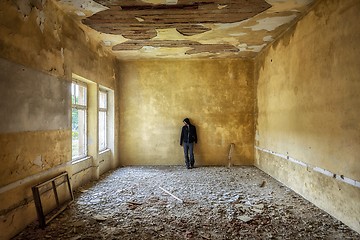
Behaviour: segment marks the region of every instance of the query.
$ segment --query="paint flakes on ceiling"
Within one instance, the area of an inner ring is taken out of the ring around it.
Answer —
[[[77,19],[83,30],[90,36],[100,40],[100,44],[120,59],[132,59],[158,57],[164,58],[215,57],[253,57],[273,41],[295,21],[301,17],[316,0],[204,0],[200,1],[190,0],[59,0],[52,0],[58,2],[65,12],[71,12]]]
[[[185,36],[191,36],[203,33],[211,30],[211,28],[204,27],[204,23],[232,23],[242,21],[261,13],[272,6],[263,0],[241,1],[234,1],[218,0],[218,2],[210,1],[201,1],[179,0],[177,4],[170,5],[166,4],[151,4],[136,0],[109,1],[97,0],[95,1],[109,8],[109,9],[99,12],[83,20],[84,24],[100,32],[110,34],[121,35],[126,38],[132,40],[148,40],[156,37],[156,29],[172,28],[176,28],[178,32]],[[219,8],[219,4],[227,6],[228,1],[230,4],[229,9]],[[136,21],[141,18],[144,21]]]
[[[154,40],[145,42],[137,40],[130,40],[123,43],[113,46],[111,50],[118,51],[135,50],[139,50],[143,48],[147,49],[150,47],[153,49],[162,47],[169,48],[182,48],[186,47],[191,48],[184,53],[190,55],[193,54],[204,53],[206,52],[210,53],[227,52],[238,52],[239,50],[235,47],[229,44],[202,44],[198,42],[194,41],[184,40]]]
[[[266,42],[270,42],[274,40],[272,36],[270,35],[263,37],[263,41]]]
[[[76,11],[86,12],[87,13],[86,16],[88,16],[96,13],[99,12],[107,10],[108,8],[94,1],[90,0],[57,0],[64,10],[71,11],[71,9],[77,9],[74,11],[76,14]]]
[[[84,24],[99,32],[107,34],[120,35],[129,40],[111,47],[113,51],[118,51],[137,50],[145,46],[174,48],[179,47],[189,47],[190,49],[185,54],[189,55],[204,52],[212,53],[233,52],[238,52],[237,48],[230,44],[204,44],[189,40],[176,40],[166,39],[153,41],[157,35],[157,30],[164,29],[173,28],[184,37],[190,37],[211,31],[213,29],[204,25],[207,24],[228,24],[237,23],[252,17],[262,12],[271,7],[265,0],[242,1],[234,1],[222,0],[216,2],[212,1],[202,1],[180,0],[175,4],[165,4],[158,2],[155,4],[138,0],[108,1],[97,0],[96,2],[109,8],[108,9],[97,13],[83,20]],[[220,27],[226,27],[225,25]]]
[[[257,24],[250,27],[244,27],[247,28],[251,28],[252,31],[259,31],[261,30],[272,31],[276,29],[278,27],[292,21],[296,16],[296,14],[291,14],[293,15],[287,16],[271,17],[267,17],[263,19],[257,20]]]

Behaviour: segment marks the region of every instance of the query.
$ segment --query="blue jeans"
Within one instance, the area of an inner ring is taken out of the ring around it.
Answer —
[[[184,152],[185,163],[188,168],[191,167],[195,166],[194,165],[195,160],[194,159],[194,152],[193,154],[194,143],[188,143],[184,142],[183,144],[183,148]]]

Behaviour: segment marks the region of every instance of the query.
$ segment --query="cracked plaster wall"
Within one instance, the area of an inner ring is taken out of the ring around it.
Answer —
[[[119,88],[115,84],[114,60],[86,35],[86,31],[71,21],[56,8],[52,1],[30,1],[26,2],[5,0],[0,3],[0,57],[11,62],[42,73],[40,82],[52,79],[69,84],[73,72],[112,89],[120,90],[121,98],[115,100],[122,131],[115,138],[120,141],[119,148],[122,152],[121,163],[128,164],[145,164],[183,164],[182,151],[178,143],[181,120],[188,115],[199,129],[199,142],[195,151],[197,163],[203,165],[225,165],[230,143],[235,141],[234,164],[253,164],[254,117],[253,112],[253,63],[241,60],[120,62],[117,66],[120,81]],[[301,160],[358,180],[359,166],[353,157],[359,155],[358,140],[358,113],[348,109],[359,109],[359,102],[352,95],[358,95],[359,87],[354,79],[360,75],[354,67],[358,61],[354,50],[359,39],[358,33],[349,30],[357,28],[359,4],[354,1],[340,3],[336,1],[324,1],[294,29],[257,60],[259,73],[257,130],[256,145],[293,156]],[[25,152],[22,165],[31,164],[36,168],[42,168],[44,161],[43,154],[56,143],[63,147],[59,153],[51,151],[53,161],[46,163],[52,171],[17,187],[0,192],[1,211],[0,222],[0,238],[10,238],[37,217],[32,204],[30,186],[63,170],[69,170],[67,163],[71,143],[68,136],[72,130],[59,123],[54,126],[45,123],[40,125],[45,130],[36,130],[22,124],[17,125],[23,130],[16,132],[0,132],[1,149],[23,149],[31,142],[37,142],[40,146]],[[283,164],[276,156],[267,157],[257,149],[256,161],[258,166],[352,227],[358,229],[358,202],[359,190],[339,183],[335,180],[301,169],[295,170],[297,166]],[[77,183],[81,184],[92,177],[91,160],[78,169],[72,169]],[[329,102],[331,94],[336,95],[336,102],[328,107],[321,104]],[[342,45],[345,38],[345,51],[337,49],[335,55],[332,46]],[[331,150],[329,146],[344,146],[337,152]],[[338,209],[333,205],[342,205],[342,202],[349,202],[344,208]],[[343,129],[339,129],[336,120],[344,121]],[[342,19],[349,24],[339,28],[338,24]],[[8,157],[2,161],[14,168]],[[328,63],[335,69],[329,75]],[[274,110],[274,106],[281,106],[282,111]],[[19,7],[19,2],[31,7]],[[322,188],[326,188],[325,194],[319,194]],[[335,79],[343,79],[338,86]],[[344,97],[344,89],[351,94]],[[330,88],[324,88],[331,79]],[[57,158],[65,152],[66,158]],[[331,184],[342,190],[333,190]],[[19,105],[14,109],[21,110],[23,106]],[[25,173],[30,177],[36,172]],[[302,103],[306,106],[305,117]],[[345,36],[341,41],[337,35]],[[33,90],[29,89],[24,88],[25,93]],[[307,142],[311,143],[311,151],[308,147]],[[333,18],[327,18],[330,11]],[[130,129],[131,136],[124,129]],[[24,176],[16,176],[13,181]],[[6,184],[2,179],[0,186]],[[59,110],[53,113],[61,115]],[[342,143],[351,143],[347,147]],[[9,79],[0,78],[2,82]],[[149,103],[146,107],[143,102]]]
[[[256,152],[255,157],[255,165],[294,190],[355,230],[360,232],[360,164],[359,160],[360,150],[360,102],[359,98],[360,90],[359,50],[360,33],[358,28],[360,5],[359,1],[341,1],[328,0],[322,1],[280,39],[256,59],[257,99],[257,111],[255,141]],[[344,183],[341,179],[349,178],[350,184]]]
[[[253,62],[239,59],[229,59],[227,60],[164,60],[120,62],[118,68],[119,73],[120,119],[120,126],[119,147],[121,151],[120,160],[123,165],[184,165],[183,152],[179,144],[180,132],[185,117],[189,117],[197,129],[199,141],[195,148],[196,165],[226,165],[231,142],[236,144],[232,158],[235,165],[253,165],[253,141],[254,137],[253,112]]]
[[[0,70],[1,102],[0,143],[0,158],[2,166],[0,180],[0,239],[8,239],[37,218],[32,197],[31,187],[64,171],[68,171],[70,175],[81,171],[84,166],[76,165],[71,165],[71,149],[70,86],[73,72],[77,74],[108,88],[115,90],[114,59],[96,43],[87,36],[86,32],[65,14],[57,8],[53,1],[47,0],[15,1],[5,0],[0,2]],[[93,173],[74,177],[77,183],[84,183],[94,177]],[[110,167],[108,163],[101,163],[105,166],[99,171],[103,172]],[[43,201],[47,202],[51,200],[46,197]],[[113,153],[110,158],[114,158]],[[104,158],[109,159],[109,155]]]

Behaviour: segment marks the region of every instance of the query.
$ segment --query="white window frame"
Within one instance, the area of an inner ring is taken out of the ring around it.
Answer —
[[[98,128],[99,134],[98,132],[99,151],[100,152],[104,151],[108,149],[108,94],[109,96],[108,91],[107,91],[103,89],[99,89],[99,99],[98,97],[99,105],[98,112],[99,130]],[[105,113],[105,135],[103,140],[105,141],[105,146],[100,146],[101,141],[100,136],[101,136],[100,131],[101,131],[100,126],[100,113]],[[106,96],[106,103],[105,107],[101,107],[100,104],[100,99],[101,93],[105,94]]]
[[[80,159],[86,158],[88,154],[88,148],[87,144],[88,140],[88,133],[87,129],[88,121],[88,87],[86,83],[79,81],[73,79],[71,86],[71,97],[73,97],[73,89],[74,85],[85,87],[86,91],[85,95],[85,105],[81,104],[75,103],[71,100],[72,106],[71,110],[75,109],[80,110],[84,110],[85,112],[84,133],[85,136],[84,141],[84,153],[83,155],[75,156],[74,158],[72,154],[72,161],[76,161]],[[73,141],[72,143],[72,148],[73,146]]]

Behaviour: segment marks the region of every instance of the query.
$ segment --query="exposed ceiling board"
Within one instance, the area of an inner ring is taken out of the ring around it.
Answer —
[[[99,44],[106,48],[120,59],[159,58],[207,58],[240,57],[252,58],[256,55],[301,17],[316,0],[205,0],[199,1],[189,0],[60,0],[59,5],[64,11],[73,15],[89,36],[99,40]]]
[[[131,40],[149,40],[156,36],[156,29],[176,28],[178,32],[185,36],[190,36],[203,33],[211,30],[211,28],[205,27],[204,24],[213,23],[228,23],[239,22],[254,16],[272,6],[263,0],[241,1],[218,0],[196,2],[189,0],[179,0],[177,4],[149,4],[139,0],[105,1],[97,1],[97,2],[109,8],[109,9],[97,13],[83,20],[83,23],[100,32],[104,33],[120,35]],[[219,9],[220,5],[225,7]]]

